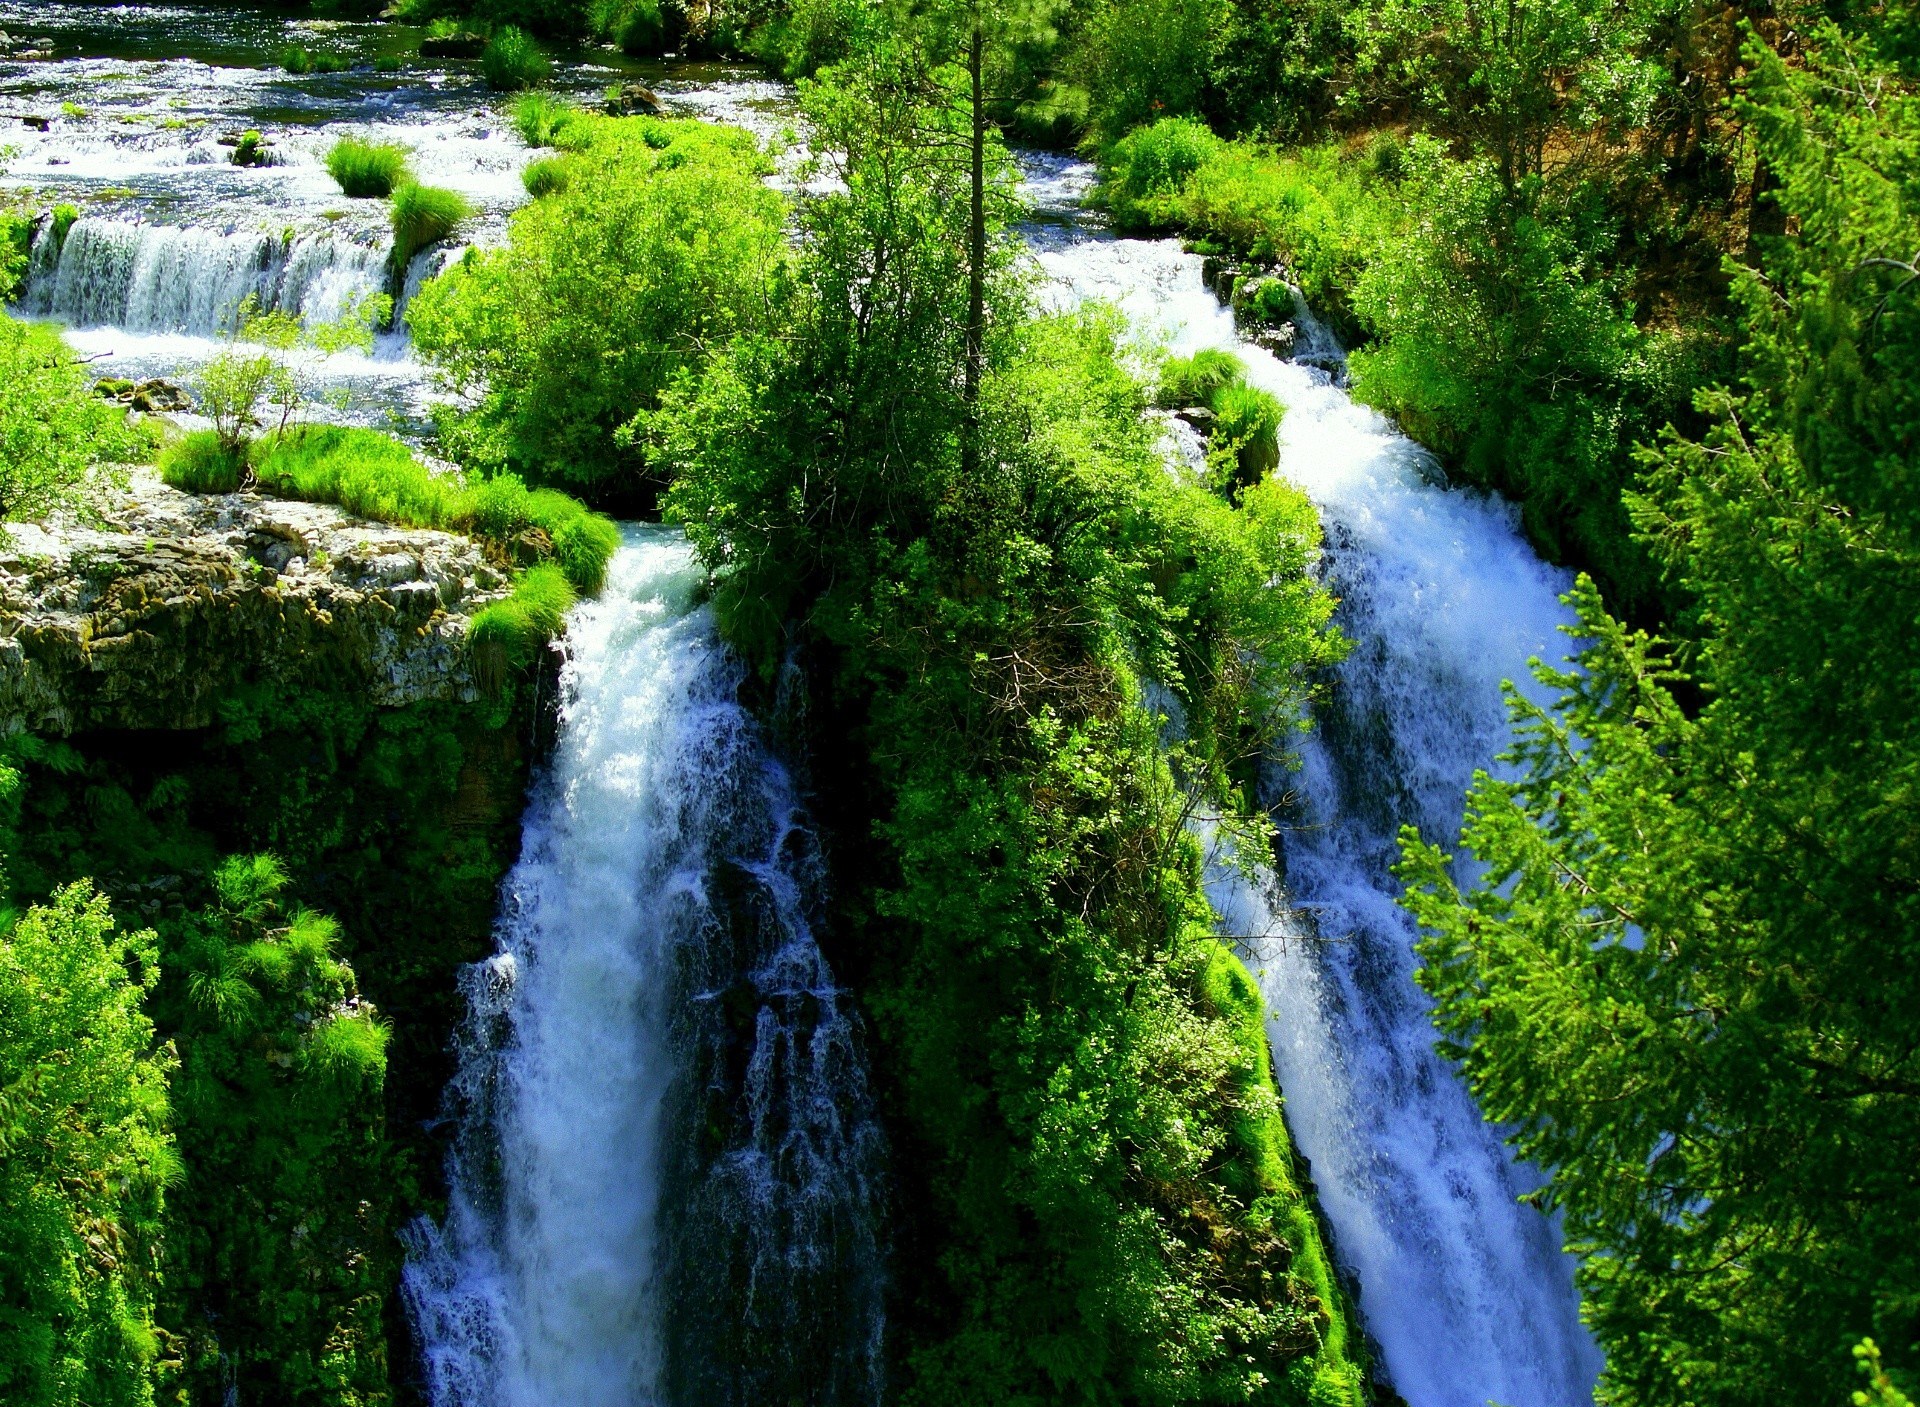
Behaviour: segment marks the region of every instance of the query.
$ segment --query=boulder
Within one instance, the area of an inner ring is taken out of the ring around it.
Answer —
[[[610,115],[619,116],[645,115],[664,116],[666,112],[665,106],[654,92],[642,84],[630,82],[611,87],[606,95],[605,108]]]

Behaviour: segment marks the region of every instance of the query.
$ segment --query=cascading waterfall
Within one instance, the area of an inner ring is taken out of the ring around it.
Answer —
[[[37,241],[22,304],[26,312],[83,327],[110,326],[132,333],[182,333],[212,338],[229,332],[238,307],[251,295],[262,310],[293,313],[312,323],[337,320],[357,301],[387,291],[387,250],[329,232],[305,233],[231,232],[84,216],[58,240],[49,222]]]
[[[1359,1281],[1362,1313],[1391,1383],[1413,1407],[1572,1407],[1589,1402],[1601,1359],[1583,1328],[1555,1223],[1516,1200],[1537,1182],[1512,1161],[1454,1073],[1436,1053],[1426,1001],[1412,981],[1414,933],[1390,871],[1398,825],[1411,821],[1433,837],[1457,835],[1467,783],[1505,744],[1502,680],[1528,681],[1529,656],[1560,657],[1565,578],[1530,552],[1505,504],[1443,488],[1429,456],[1343,392],[1328,369],[1279,359],[1243,341],[1201,279],[1200,260],[1173,243],[1120,240],[1071,225],[1033,230],[1034,251],[1064,302],[1100,298],[1118,305],[1143,335],[1165,338],[1176,353],[1229,347],[1248,363],[1249,378],[1285,403],[1280,469],[1318,504],[1328,537],[1324,568],[1353,647],[1296,772],[1270,772],[1269,801],[1282,825],[1285,889],[1256,887],[1221,865],[1210,886],[1226,931],[1247,938],[1272,1012],[1272,1049],[1296,1140],[1309,1159],[1340,1257]],[[1307,339],[1323,361],[1333,342],[1310,324]]]
[[[404,1282],[436,1407],[618,1407],[787,1403],[872,1407],[880,1393],[882,1140],[869,1109],[859,1030],[813,938],[821,864],[791,781],[736,696],[742,673],[696,600],[703,578],[683,538],[667,529],[633,528],[613,561],[603,598],[578,608],[569,622],[560,740],[524,819],[523,856],[507,882],[497,955],[466,973],[470,1011],[449,1113],[459,1121],[446,1223],[418,1225]]]

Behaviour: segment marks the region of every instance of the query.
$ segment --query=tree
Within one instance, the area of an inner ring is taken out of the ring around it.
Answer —
[[[1764,270],[1736,274],[1747,330],[1748,394],[1703,397],[1716,428],[1698,443],[1672,438],[1653,456],[1634,519],[1693,607],[1684,654],[1610,620],[1589,584],[1574,594],[1586,643],[1576,671],[1539,670],[1559,699],[1547,710],[1514,699],[1520,730],[1508,780],[1482,776],[1472,793],[1464,844],[1486,869],[1463,888],[1441,849],[1407,837],[1408,904],[1428,930],[1422,979],[1437,999],[1437,1022],[1491,1119],[1514,1125],[1518,1148],[1553,1172],[1542,1199],[1563,1211],[1592,1325],[1609,1354],[1600,1398],[1619,1404],[1760,1404],[1830,1395],[1862,1330],[1886,1344],[1889,1381],[1901,1386],[1920,1363],[1920,1252],[1910,1232],[1920,1215],[1920,799],[1920,498],[1911,487],[1920,452],[1920,318],[1911,253],[1920,243],[1920,184],[1906,155],[1920,131],[1920,105],[1864,44],[1825,28],[1809,67],[1797,73],[1755,42],[1745,108],[1796,234],[1766,243]]]
[[[142,1003],[159,978],[153,933],[117,931],[106,901],[83,880],[0,928],[0,1397],[20,1407],[139,1407],[153,1401],[153,1375],[158,1349],[152,1314],[155,1261],[163,1193],[178,1167],[168,1136],[167,1054],[157,1050]]]
[[[150,438],[129,425],[126,414],[93,394],[80,364],[56,332],[0,313],[0,522],[38,518],[62,505],[73,502],[88,476],[100,468],[128,463],[150,447]]]

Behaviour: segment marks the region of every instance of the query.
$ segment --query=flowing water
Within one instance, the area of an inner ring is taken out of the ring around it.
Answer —
[[[1414,935],[1390,870],[1399,825],[1414,822],[1432,839],[1457,836],[1467,784],[1506,744],[1503,680],[1529,681],[1528,657],[1562,657],[1566,574],[1542,564],[1521,538],[1513,510],[1496,499],[1447,489],[1429,455],[1342,390],[1338,344],[1301,309],[1300,359],[1286,362],[1244,341],[1201,278],[1201,261],[1172,242],[1113,239],[1080,211],[1090,174],[1082,164],[1036,161],[1029,185],[1041,212],[1030,242],[1059,299],[1114,302],[1139,334],[1183,355],[1208,346],[1234,350],[1248,363],[1249,379],[1284,402],[1280,471],[1316,502],[1326,530],[1325,579],[1340,599],[1339,625],[1355,642],[1293,770],[1271,769],[1267,796],[1281,825],[1284,886],[1254,887],[1221,866],[1211,888],[1226,931],[1246,939],[1272,1012],[1271,1043],[1291,1126],[1311,1166],[1341,1261],[1358,1281],[1362,1313],[1392,1385],[1415,1407],[1572,1407],[1589,1402],[1601,1359],[1579,1322],[1569,1259],[1559,1251],[1556,1223],[1516,1200],[1538,1180],[1513,1162],[1449,1066],[1436,1055],[1427,1003],[1412,980]]]
[[[312,322],[332,320],[371,294],[395,295],[401,317],[371,350],[316,358],[310,368],[320,415],[424,434],[429,388],[404,334],[405,302],[463,243],[498,244],[510,213],[525,200],[520,174],[532,155],[507,121],[508,100],[486,90],[473,63],[423,62],[416,54],[422,30],[395,24],[311,19],[232,6],[0,2],[0,144],[12,148],[3,184],[27,190],[34,209],[72,204],[80,217],[62,239],[50,219],[41,221],[19,312],[59,322],[99,376],[191,378],[217,350],[245,297]],[[324,169],[325,151],[344,134],[405,146],[419,180],[458,191],[476,211],[452,244],[425,250],[397,278],[390,269],[386,201],[345,198]],[[727,65],[638,63],[612,51],[563,55],[554,79],[559,94],[590,103],[612,81],[644,80],[676,111],[736,122],[770,134],[786,122],[791,100],[782,86]],[[279,65],[291,47],[352,66],[342,72],[293,75]],[[235,166],[233,142],[250,130],[266,139],[270,165]]]
[[[497,956],[467,972],[470,1013],[451,1101],[460,1129],[445,1225],[419,1225],[404,1288],[425,1348],[431,1400],[440,1407],[631,1407],[662,1402],[717,1407],[788,1403],[873,1407],[881,1391],[880,1135],[868,1107],[858,1028],[812,937],[821,894],[819,854],[788,777],[736,695],[742,672],[695,601],[704,579],[682,537],[668,529],[631,528],[602,598],[577,609],[569,623],[559,744],[525,816],[522,858],[508,881]]]

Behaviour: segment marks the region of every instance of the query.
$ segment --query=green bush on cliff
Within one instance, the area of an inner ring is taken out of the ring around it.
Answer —
[[[470,205],[458,192],[409,181],[393,191],[390,218],[393,240],[391,259],[396,274],[402,274],[419,252],[450,237],[460,225],[474,214]]]
[[[712,570],[715,605],[728,636],[770,673],[797,637],[835,716],[821,724],[840,779],[825,800],[849,840],[837,965],[861,994],[873,1024],[875,1076],[895,1120],[898,1235],[918,1252],[896,1262],[895,1391],[914,1402],[1296,1403],[1357,1400],[1355,1351],[1296,1187],[1280,1179],[1273,1092],[1251,1066],[1244,1018],[1207,991],[1215,945],[1189,808],[1232,805],[1245,762],[1294,724],[1311,672],[1339,653],[1326,628],[1332,603],[1307,575],[1319,539],[1312,507],[1292,488],[1269,481],[1232,503],[1166,474],[1112,315],[1038,317],[1023,301],[1014,242],[996,234],[979,399],[965,399],[967,206],[963,170],[942,156],[953,110],[920,106],[912,60],[894,53],[815,87],[807,99],[819,145],[844,161],[845,188],[803,206],[799,261],[768,325],[680,379],[645,425],[653,452],[674,472],[668,503]],[[1170,759],[1149,693],[1158,687],[1180,700],[1190,740]]]
[[[648,478],[643,449],[620,433],[681,370],[698,366],[712,348],[765,319],[767,280],[785,257],[781,199],[761,182],[769,163],[747,132],[690,122],[580,116],[568,120],[567,132],[588,138],[570,159],[569,184],[515,213],[508,247],[475,251],[419,292],[407,315],[419,352],[471,409],[446,413],[441,436],[463,463],[578,488],[644,508],[658,481]]]
[[[532,663],[541,647],[558,636],[563,628],[566,614],[575,602],[575,593],[563,570],[548,564],[531,569],[518,580],[510,598],[490,604],[474,616],[469,628],[469,641],[478,677],[487,689],[497,692],[511,672],[523,669]]]
[[[385,1233],[394,1189],[382,1118],[388,1028],[359,994],[353,970],[336,956],[339,928],[332,919],[287,903],[287,869],[272,855],[232,856],[215,868],[209,905],[161,925],[163,975],[152,1007],[157,1024],[180,1052],[171,1087],[184,1175],[170,1195],[162,1268],[162,1318],[172,1333],[168,1379],[193,1400],[213,1400],[234,1386],[249,1399],[313,1405],[380,1399],[387,1386],[381,1299],[396,1254]]]

